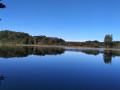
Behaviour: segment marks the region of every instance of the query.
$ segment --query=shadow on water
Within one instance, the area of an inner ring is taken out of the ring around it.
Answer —
[[[41,47],[16,47],[18,46],[14,47],[2,46],[0,48],[0,57],[5,58],[21,57],[27,57],[29,55],[37,55],[41,56],[50,55],[54,55],[61,54],[65,52],[65,49],[59,48],[55,48]]]
[[[44,55],[55,55],[62,54],[66,51],[80,52],[90,55],[96,55],[94,56],[101,54],[103,54],[103,59],[106,64],[111,64],[112,62],[112,58],[116,56],[120,56],[120,50],[110,50],[94,49],[78,49],[62,48],[46,47],[27,47],[23,46],[25,47],[15,46],[16,47],[8,46],[10,47],[6,46],[0,46],[0,57],[4,58],[8,58],[19,57],[17,58],[22,57],[27,57],[29,55],[46,56]]]
[[[72,51],[81,52],[89,55],[93,55],[97,56],[95,55],[103,54],[103,57],[104,63],[109,64],[113,63],[112,62],[112,58],[114,58],[116,56],[120,56],[120,50],[107,50],[93,49],[67,49],[67,51]]]

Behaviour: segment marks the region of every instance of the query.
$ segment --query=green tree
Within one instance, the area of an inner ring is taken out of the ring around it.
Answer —
[[[111,47],[112,45],[112,43],[113,39],[112,34],[110,35],[106,35],[104,39],[104,42],[107,48]]]

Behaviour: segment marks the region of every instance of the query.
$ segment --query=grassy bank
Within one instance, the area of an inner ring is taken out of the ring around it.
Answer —
[[[41,45],[27,44],[0,44],[0,46],[34,46],[47,47],[61,47],[74,48],[80,48],[93,49],[99,49],[112,50],[118,50],[120,48],[102,48],[90,47],[86,47],[78,46],[74,46],[60,45]]]

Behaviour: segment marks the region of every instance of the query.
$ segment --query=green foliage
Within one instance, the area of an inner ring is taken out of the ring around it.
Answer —
[[[60,38],[60,39],[55,37],[51,37],[41,36],[34,36],[33,39],[35,44],[41,44],[54,45],[62,45],[66,42],[64,40]]]
[[[102,42],[100,42],[96,40],[95,41],[91,41],[81,42],[66,42],[66,44],[64,45],[71,46],[75,46],[88,47],[92,47],[99,48],[104,47],[104,43]]]
[[[112,47],[113,48],[120,48],[120,41],[114,41],[111,43]]]
[[[61,45],[65,43],[65,41],[64,40],[60,38],[61,39],[53,37],[39,36],[30,36],[29,34],[20,32],[16,32],[7,30],[4,31],[0,31],[0,43],[4,43],[15,44],[39,44],[54,45]]]
[[[29,34],[20,32],[17,32],[5,30],[6,31],[0,31],[0,42],[3,43],[10,43],[17,44],[15,43],[22,44],[26,42],[26,45],[28,41],[26,40],[31,37]]]
[[[100,42],[96,40],[94,41],[87,41],[83,43],[82,42],[82,46],[85,46],[90,47],[88,46],[93,47],[98,47],[96,48],[100,47],[99,44],[100,46]]]
[[[106,35],[104,39],[104,42],[107,48],[112,47],[112,39],[113,41],[112,35]]]
[[[79,42],[66,42],[65,45],[68,46],[73,46],[86,47],[100,48],[107,48],[105,47],[110,48],[120,48],[120,41],[113,41],[113,39],[112,35],[106,35],[104,39],[104,42],[100,42],[96,40],[95,41],[91,41]]]

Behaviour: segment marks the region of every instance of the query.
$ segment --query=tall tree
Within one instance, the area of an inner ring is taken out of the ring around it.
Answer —
[[[111,47],[113,39],[112,34],[110,35],[106,35],[104,39],[104,42],[107,48]]]

